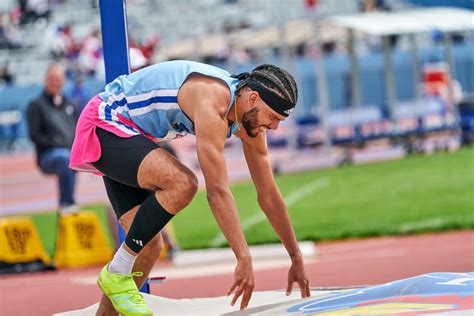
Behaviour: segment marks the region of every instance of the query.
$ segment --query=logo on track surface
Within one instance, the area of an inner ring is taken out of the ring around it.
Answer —
[[[286,312],[293,313],[330,316],[359,315],[422,315],[451,311],[474,310],[474,272],[470,273],[433,273],[374,286],[342,292],[334,292],[290,307]]]

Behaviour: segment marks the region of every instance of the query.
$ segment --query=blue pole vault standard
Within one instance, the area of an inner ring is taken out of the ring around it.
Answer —
[[[119,76],[130,72],[129,61],[129,55],[127,31],[127,24],[125,6],[125,2],[122,0],[100,0],[100,7],[101,23],[103,47],[106,78],[106,83],[109,83]]]
[[[106,79],[107,84],[119,76],[130,73],[129,53],[127,31],[127,25],[125,5],[125,0],[99,0],[100,7],[101,25],[103,48],[104,59]],[[119,242],[122,243],[125,238],[125,233],[120,225],[118,225],[119,237]],[[140,291],[146,293],[150,293],[149,285],[146,281]]]

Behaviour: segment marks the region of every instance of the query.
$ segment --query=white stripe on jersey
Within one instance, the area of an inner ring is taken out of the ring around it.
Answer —
[[[179,105],[176,103],[163,103],[159,102],[157,103],[153,103],[145,107],[141,108],[134,109],[130,109],[128,112],[130,116],[136,116],[140,115],[145,114],[152,111],[152,110],[159,109],[167,110],[174,109],[180,109]]]
[[[131,130],[123,125],[119,123],[117,123],[119,120],[117,116],[117,111],[113,110],[112,112],[111,110],[111,120],[106,120],[105,117],[105,107],[109,105],[106,102],[102,101],[99,106],[98,112],[99,116],[99,119],[101,119],[101,121],[113,126],[123,132],[130,135],[135,135],[139,134],[139,132],[135,132]]]
[[[99,117],[100,119],[105,121],[106,120],[105,115],[105,110],[106,106],[110,107],[115,101],[120,101],[124,99],[125,97],[125,93],[121,93],[117,95],[111,95],[107,101],[108,102],[103,101],[100,103],[99,108]],[[128,109],[127,103],[123,106],[118,106],[115,110],[111,110],[111,112],[121,113],[125,109],[123,108]]]
[[[118,102],[124,100],[122,99],[126,99],[126,95],[122,92],[120,94],[116,95],[111,95],[107,101],[107,106],[112,106],[113,103],[117,101]],[[112,110],[118,113],[122,113],[124,110],[127,111],[128,111],[128,104],[126,103],[122,106],[117,106],[115,110]]]
[[[179,90],[177,89],[167,89],[165,90],[153,90],[149,92],[143,94],[127,96],[127,99],[128,103],[132,103],[139,102],[150,99],[157,96],[169,96],[173,97],[177,96],[177,94]]]
[[[102,101],[99,106],[98,109],[98,115],[100,120],[105,121],[105,107],[107,104],[106,102]]]

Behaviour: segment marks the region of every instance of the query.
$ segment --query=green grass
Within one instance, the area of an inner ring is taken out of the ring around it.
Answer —
[[[278,176],[276,180],[283,195],[287,196],[319,178],[327,184],[289,207],[289,212],[299,240],[328,240],[386,235],[392,235],[458,229],[474,228],[474,148],[467,148],[454,153],[442,153],[427,157],[417,156],[401,160],[373,164],[307,172],[299,174]],[[200,192],[191,205],[174,219],[177,236],[183,248],[193,248],[208,247],[219,232],[205,199],[205,194]],[[256,201],[256,195],[252,184],[248,182],[232,186],[232,191],[237,201],[242,221],[260,211]],[[266,220],[244,231],[249,244],[259,244],[279,241],[268,222]]]
[[[415,156],[401,160],[380,163],[323,170],[310,171],[298,174],[278,176],[276,179],[283,196],[287,197],[302,190],[311,182],[320,181],[316,189],[290,205],[289,212],[299,240],[328,240],[374,236],[407,234],[458,229],[474,229],[474,148],[466,148],[454,153],[440,153],[429,157]],[[199,192],[191,204],[173,219],[178,239],[182,248],[188,249],[209,247],[220,232],[207,203],[204,192]],[[251,181],[233,185],[232,190],[238,205],[241,218],[243,222],[261,212],[256,201],[255,190]],[[244,230],[249,244],[259,244],[279,241],[266,219]],[[45,244],[52,241],[51,232],[55,218],[47,214],[33,216]],[[105,222],[105,214],[104,207],[96,206],[103,222]]]

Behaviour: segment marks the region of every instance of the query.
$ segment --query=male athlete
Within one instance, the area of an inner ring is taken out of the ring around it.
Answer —
[[[244,153],[252,179],[256,187],[259,204],[293,260],[288,275],[287,293],[291,293],[294,282],[299,283],[302,298],[310,295],[308,279],[305,272],[302,256],[282,197],[276,185],[269,161],[265,130],[274,128],[291,113],[297,101],[297,86],[292,76],[284,70],[272,65],[261,65],[249,73],[232,76],[226,71],[209,65],[188,61],[170,61],[150,66],[129,75],[123,75],[106,85],[105,90],[89,102],[80,117],[72,150],[70,167],[77,170],[102,174],[108,196],[120,222],[127,233],[125,241],[116,252],[113,259],[101,270],[98,284],[108,299],[103,296],[98,313],[109,314],[113,310],[110,301],[118,313],[125,315],[152,315],[137,288],[143,284],[159,254],[160,240],[159,232],[173,216],[191,202],[198,188],[196,175],[164,149],[160,149],[156,143],[190,134],[195,134],[198,159],[205,179],[208,203],[218,224],[237,258],[234,280],[227,295],[235,292],[231,305],[242,295],[240,309],[246,309],[254,288],[254,280],[251,256],[241,228],[236,205],[229,187],[229,181],[223,152],[226,139],[234,134],[242,140]]]

